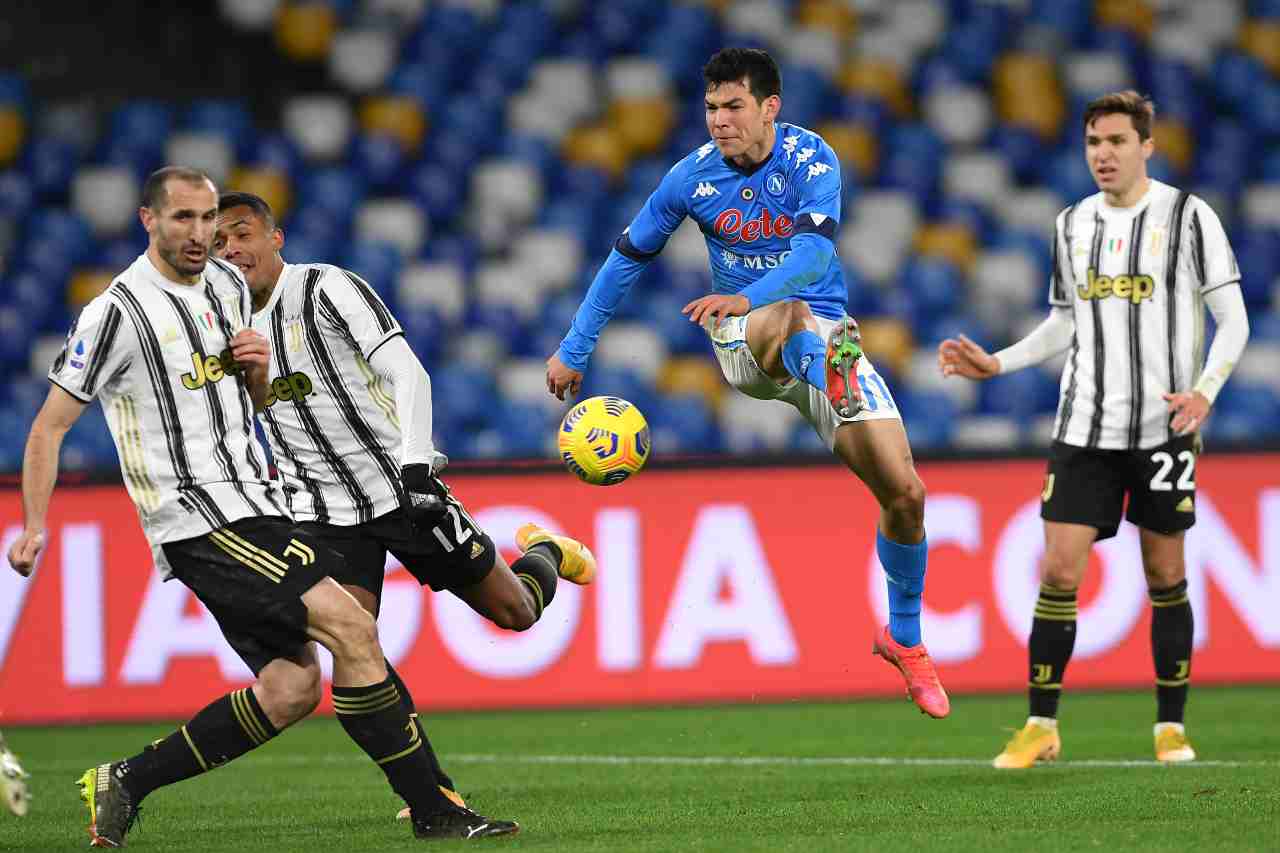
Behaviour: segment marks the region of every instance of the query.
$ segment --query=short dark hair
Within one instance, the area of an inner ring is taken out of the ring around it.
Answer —
[[[240,191],[235,191],[224,194],[220,197],[218,209],[220,213],[235,207],[244,206],[250,208],[256,216],[261,219],[268,229],[275,228],[275,221],[273,212],[269,204],[261,197],[252,193]]]
[[[747,48],[724,48],[713,55],[702,70],[708,91],[722,84],[747,80],[747,87],[759,103],[771,96],[782,96],[782,81],[779,67],[769,53],[761,49]]]
[[[1141,142],[1151,138],[1155,112],[1155,106],[1152,99],[1134,90],[1125,90],[1108,94],[1091,101],[1086,107],[1083,119],[1083,126],[1086,133],[1093,121],[1102,116],[1112,114],[1128,114]]]
[[[167,183],[171,180],[180,180],[193,184],[207,181],[216,187],[216,183],[205,172],[191,167],[181,166],[165,166],[151,173],[144,182],[141,194],[141,206],[154,210],[162,208],[167,199]]]

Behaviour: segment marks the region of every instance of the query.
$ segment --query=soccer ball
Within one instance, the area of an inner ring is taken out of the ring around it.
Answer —
[[[577,403],[564,417],[558,433],[558,447],[565,465],[584,482],[596,485],[612,485],[620,483],[639,471],[645,465],[650,449],[650,438],[647,422],[637,407],[622,398],[609,396],[596,396]]]

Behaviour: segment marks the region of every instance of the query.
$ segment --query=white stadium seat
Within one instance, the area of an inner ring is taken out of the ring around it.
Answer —
[[[71,207],[88,221],[96,233],[103,235],[119,234],[130,228],[137,220],[140,190],[136,177],[125,167],[82,167],[73,180],[71,190]]]
[[[398,40],[395,33],[384,29],[356,29],[340,31],[334,39],[328,59],[329,71],[333,78],[347,90],[358,93],[370,93],[382,85],[394,67],[398,49]]]
[[[345,153],[353,128],[353,118],[350,105],[345,98],[333,95],[310,95],[291,98],[286,102],[283,111],[283,124],[286,134],[307,158],[323,161],[332,161]]]
[[[428,237],[428,223],[426,215],[420,206],[407,199],[379,199],[362,203],[356,213],[354,225],[355,237],[359,240],[381,241],[394,245],[406,259],[414,257],[420,253]]]
[[[659,333],[650,325],[641,323],[616,323],[606,326],[601,335],[594,356],[593,363],[611,367],[631,369],[651,383],[655,382],[667,355],[666,343]]]
[[[451,323],[461,320],[466,307],[466,277],[461,267],[451,263],[419,263],[404,267],[397,282],[397,300],[400,305],[408,307],[430,307],[439,312],[442,318]]]
[[[225,182],[235,164],[234,152],[228,140],[220,134],[181,132],[170,135],[165,148],[166,163],[177,163],[204,171],[219,185]]]

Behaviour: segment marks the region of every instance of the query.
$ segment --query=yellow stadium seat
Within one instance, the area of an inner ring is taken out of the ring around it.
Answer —
[[[727,387],[715,362],[704,356],[682,356],[669,359],[662,367],[657,378],[657,388],[665,394],[695,394],[701,396],[714,408],[718,409],[724,396]]]
[[[398,139],[406,151],[413,152],[419,149],[427,133],[427,119],[419,103],[412,98],[403,96],[379,96],[368,98],[362,103],[359,113],[360,125],[365,132],[383,133]]]
[[[1001,57],[993,70],[994,96],[997,113],[1002,121],[1035,131],[1045,139],[1057,138],[1066,117],[1067,105],[1053,62],[1048,58],[1037,54],[1013,53]]]
[[[25,124],[20,113],[11,108],[0,108],[0,164],[7,164],[16,159],[22,148],[25,132]]]
[[[1149,39],[1155,24],[1155,17],[1152,8],[1141,0],[1098,0],[1095,4],[1095,20],[1101,26],[1127,30],[1144,39]]]
[[[1248,20],[1241,29],[1240,45],[1243,50],[1256,58],[1266,66],[1272,75],[1280,76],[1280,22],[1264,20]]]
[[[871,317],[857,319],[862,338],[862,346],[874,364],[886,364],[899,376],[906,375],[915,349],[915,344],[912,333],[907,325],[894,317]]]
[[[948,261],[960,269],[966,274],[970,272],[977,256],[977,242],[971,230],[962,224],[950,223],[933,223],[922,226],[916,233],[914,249],[919,254]]]
[[[74,271],[67,286],[66,297],[68,308],[77,313],[83,306],[102,293],[112,284],[114,274],[111,270],[89,268],[82,268]]]
[[[847,3],[840,0],[804,0],[796,14],[796,20],[800,26],[827,30],[844,40],[850,38],[855,34],[857,27],[857,15],[853,8]]]
[[[605,122],[623,142],[631,156],[642,156],[652,154],[660,150],[665,143],[675,120],[674,110],[670,101],[658,98],[651,99],[617,100],[610,105]]]
[[[271,208],[277,220],[281,220],[287,216],[292,204],[292,194],[289,180],[285,174],[271,167],[236,167],[231,174],[227,186],[229,190],[253,193],[266,201]]]
[[[629,164],[627,145],[615,129],[607,125],[595,125],[575,129],[566,136],[562,146],[562,154],[568,160],[576,164],[601,169],[615,179],[621,176]]]
[[[331,6],[322,2],[305,2],[301,3],[289,3],[281,7],[276,19],[275,35],[278,46],[289,58],[299,61],[314,61],[322,59],[328,55],[338,24],[335,12]]]
[[[1187,127],[1175,119],[1158,119],[1154,124],[1152,133],[1157,151],[1163,153],[1176,168],[1184,172],[1190,169],[1194,160],[1195,146],[1194,138]]]
[[[861,125],[845,123],[826,123],[815,129],[828,143],[835,152],[843,168],[847,169],[852,168],[861,179],[868,180],[878,174],[879,160],[878,142],[874,133]]]
[[[845,66],[840,75],[841,86],[846,92],[859,94],[880,100],[886,104],[898,118],[910,117],[913,107],[908,88],[897,66],[889,61],[874,59],[857,59]]]

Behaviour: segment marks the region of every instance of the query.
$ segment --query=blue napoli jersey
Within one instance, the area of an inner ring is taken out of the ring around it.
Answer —
[[[709,141],[674,165],[632,222],[625,238],[642,255],[656,255],[686,216],[698,223],[707,243],[714,293],[736,294],[782,264],[791,252],[791,239],[799,228],[821,234],[832,241],[841,216],[841,171],[835,152],[819,135],[800,126],[778,122],[772,155],[748,171],[721,158],[714,142]],[[789,296],[807,302],[816,314],[833,319],[843,318],[848,296],[841,263],[833,256],[824,273]]]

